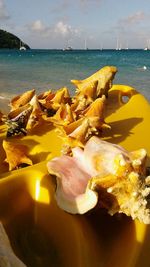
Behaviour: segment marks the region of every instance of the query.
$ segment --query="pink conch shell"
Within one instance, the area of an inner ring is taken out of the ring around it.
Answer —
[[[75,146],[72,150],[72,156],[64,155],[53,159],[47,164],[50,174],[56,175],[57,179],[56,199],[59,207],[71,213],[78,213],[82,214],[93,208],[97,203],[99,198],[103,206],[107,207],[109,213],[112,215],[117,212],[125,213],[127,216],[131,216],[134,220],[136,218],[145,223],[150,223],[150,206],[149,208],[147,198],[150,193],[150,179],[143,176],[145,165],[146,151],[142,149],[135,152],[129,152],[120,146],[104,141],[97,137],[91,137],[83,149]],[[135,159],[139,160],[142,170],[142,176],[141,173],[141,169],[135,170]]]

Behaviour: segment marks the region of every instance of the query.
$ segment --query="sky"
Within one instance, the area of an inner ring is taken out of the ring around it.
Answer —
[[[0,0],[0,28],[16,35],[20,38],[32,48],[37,48],[50,49],[55,48],[59,49],[68,46],[81,49],[86,47],[98,49],[101,48],[116,48],[117,42],[121,48],[145,48],[150,41],[150,0],[53,0]]]

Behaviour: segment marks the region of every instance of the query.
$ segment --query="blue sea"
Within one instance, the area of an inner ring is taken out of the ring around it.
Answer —
[[[75,89],[69,80],[74,79],[83,79],[89,76],[101,68],[106,65],[115,65],[118,69],[118,73],[117,73],[113,83],[126,84],[135,87],[138,91],[144,95],[150,100],[150,51],[138,50],[122,50],[118,51],[114,50],[75,50],[71,51],[55,50],[29,50],[25,51],[13,50],[0,50],[0,96],[8,96],[10,97],[30,89],[35,88],[39,93],[48,89],[55,90],[67,85],[72,95]]]

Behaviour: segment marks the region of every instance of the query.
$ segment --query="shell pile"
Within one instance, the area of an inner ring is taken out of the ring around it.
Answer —
[[[110,66],[105,66],[87,79],[81,81],[73,80],[72,82],[77,86],[75,95],[71,97],[66,86],[56,91],[49,90],[37,95],[35,89],[30,90],[20,95],[15,96],[10,102],[10,109],[7,115],[0,112],[0,123],[5,123],[7,126],[7,130],[6,137],[9,138],[14,136],[32,134],[32,130],[37,127],[39,127],[44,124],[53,124],[59,131],[60,136],[63,138],[65,144],[63,150],[68,152],[68,147],[77,146],[75,145],[83,146],[92,135],[100,135],[103,128],[111,128],[104,122],[104,110],[106,98],[108,94],[108,90],[111,88],[113,79],[117,71],[116,67]],[[23,146],[11,140],[9,141],[6,139],[3,143],[3,148],[6,154],[6,161],[9,166],[9,170],[13,170],[25,166],[31,165],[32,163],[28,156],[28,148],[24,144]]]
[[[150,187],[150,178],[146,173],[146,159],[147,155],[145,149],[129,152],[120,146],[103,141],[101,134],[104,128],[109,128],[111,137],[111,131],[110,126],[106,124],[104,116],[105,106],[112,84],[113,79],[117,71],[116,67],[107,65],[86,79],[82,80],[71,80],[76,87],[76,91],[75,95],[71,97],[68,89],[64,87],[54,92],[50,90],[37,95],[34,89],[12,99],[10,103],[10,111],[6,117],[0,111],[0,120],[2,124],[4,121],[8,128],[6,134],[8,138],[17,135],[24,135],[32,133],[32,129],[43,124],[52,124],[57,130],[63,140],[64,145],[61,157],[53,158],[47,165],[48,170],[51,175],[55,175],[57,184],[56,193],[56,200],[59,207],[72,214],[84,214],[98,205],[107,209],[109,214],[113,215],[117,212],[125,214],[146,224],[150,224],[150,209],[149,205]],[[10,142],[6,140],[2,143],[6,154],[6,160],[9,165],[9,170],[11,170],[33,164],[28,155],[28,150],[26,146]],[[13,155],[15,151],[15,158]]]

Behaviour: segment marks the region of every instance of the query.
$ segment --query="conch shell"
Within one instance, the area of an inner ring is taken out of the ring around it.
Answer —
[[[35,89],[27,91],[26,92],[13,98],[10,103],[11,109],[12,110],[18,109],[18,108],[23,106],[29,103],[32,98],[33,97],[35,93]]]
[[[104,95],[100,98],[97,98],[93,103],[81,113],[80,114],[79,119],[75,120],[77,116],[77,115],[73,117],[75,121],[72,121],[72,123],[70,118],[70,123],[64,123],[66,122],[61,123],[62,127],[62,128],[59,129],[63,131],[61,135],[65,142],[69,143],[71,146],[71,139],[77,140],[81,144],[85,144],[89,138],[93,135],[100,135],[103,128],[110,128],[110,126],[105,123],[104,118],[104,113],[105,101],[106,97]],[[53,118],[56,118],[56,114],[52,119],[53,121]],[[75,112],[72,114],[76,114]],[[60,119],[60,118],[61,117],[57,118]]]
[[[8,128],[7,133],[7,137],[9,137],[18,134],[22,133],[22,134],[26,135],[27,133],[26,127],[30,116],[33,108],[30,104],[28,104],[24,106],[12,111],[8,114],[8,119],[4,122],[7,124]]]
[[[104,67],[89,77],[83,80],[71,80],[71,82],[77,86],[77,96],[83,94],[81,95],[87,96],[87,91],[91,92],[90,97],[92,97],[96,98],[102,96],[103,94],[107,97],[108,96],[108,92],[112,85],[112,81],[117,71],[117,68],[113,66],[106,66]],[[96,90],[96,94],[95,91],[95,86],[97,82]]]
[[[146,177],[145,172],[146,152],[143,148],[137,151],[129,152],[120,146],[104,141],[97,137],[92,136],[83,149],[75,146],[72,150],[72,156],[66,155],[52,159],[47,165],[49,173],[55,175],[57,180],[56,199],[59,207],[71,213],[75,214],[77,213],[82,214],[95,207],[98,201],[102,207],[106,207],[111,216],[117,212],[126,214],[134,219],[136,218],[142,222],[146,223],[150,223],[150,208],[148,205],[148,198],[150,195],[150,177]]]
[[[13,142],[9,142],[5,140],[3,140],[3,147],[5,151],[6,155],[6,160],[5,160],[9,165],[9,171],[30,165],[32,165],[32,160],[27,156],[28,152],[28,150],[27,146],[20,144],[15,143]]]
[[[52,109],[52,102],[51,102],[55,95],[55,93],[54,93],[50,90],[48,91],[47,91],[43,93],[38,96],[38,100],[41,105],[43,108],[44,109]]]
[[[43,120],[42,118],[43,112],[38,101],[38,99],[36,95],[34,95],[30,102],[30,104],[32,108],[32,109],[31,113],[27,122],[27,127],[25,128],[30,129],[31,129],[42,122]]]
[[[75,121],[75,114],[71,109],[70,105],[68,103],[64,104],[62,103],[56,113],[51,119],[51,120],[56,126],[59,125],[67,125]]]
[[[57,91],[53,99],[53,103],[57,104],[66,103],[67,103],[70,98],[70,95],[67,87],[64,87],[58,90]]]
[[[94,82],[89,81],[87,85],[86,83],[84,88],[84,85],[82,89],[80,92],[77,88],[77,94],[73,97],[72,102],[73,102],[71,106],[73,111],[75,111],[77,114],[85,110],[97,97],[97,89],[98,81],[94,81]]]
[[[62,103],[64,103],[64,104],[69,102],[70,98],[69,92],[67,88],[68,87],[64,87],[58,90],[54,94],[54,92],[49,91],[49,93],[44,95],[44,94],[39,96],[38,99],[41,104],[44,108],[48,110],[52,110],[56,112],[59,108]]]

